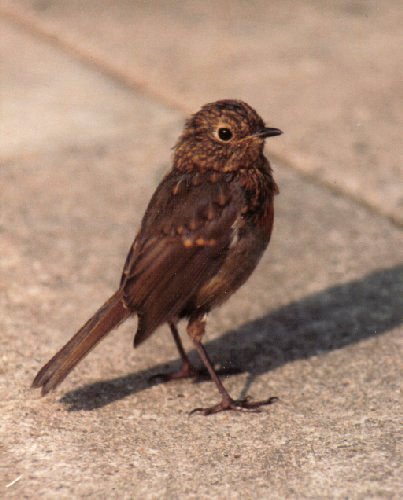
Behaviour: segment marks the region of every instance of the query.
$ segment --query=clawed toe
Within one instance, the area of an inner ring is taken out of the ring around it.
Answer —
[[[253,402],[249,397],[242,400],[224,400],[218,404],[211,407],[203,408],[196,408],[190,412],[190,416],[197,413],[207,416],[223,411],[229,411],[248,412],[257,413],[261,411],[260,407],[272,404],[279,399],[276,397],[271,397],[266,400]]]

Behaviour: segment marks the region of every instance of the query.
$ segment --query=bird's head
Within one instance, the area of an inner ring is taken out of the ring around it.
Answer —
[[[204,170],[233,171],[241,168],[252,168],[263,154],[264,141],[267,137],[276,136],[282,133],[279,129],[266,127],[264,122],[254,109],[244,102],[239,100],[222,100],[205,105],[186,122],[184,130],[175,147],[174,164],[177,169],[188,171],[196,168]]]

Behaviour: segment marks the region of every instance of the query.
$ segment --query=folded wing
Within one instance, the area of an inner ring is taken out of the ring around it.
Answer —
[[[241,195],[233,187],[229,175],[206,174],[192,175],[172,172],[163,181],[151,201],[144,217],[141,229],[128,256],[124,269],[121,284],[127,306],[138,313],[139,321],[138,328],[135,338],[135,345],[141,343],[161,324],[177,316],[202,285],[218,271],[227,254],[233,232],[232,228],[239,214],[241,203]]]

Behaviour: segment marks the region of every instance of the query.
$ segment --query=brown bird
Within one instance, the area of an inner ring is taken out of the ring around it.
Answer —
[[[180,372],[165,376],[166,380],[195,376],[196,371],[191,364],[182,345],[177,328],[178,320],[188,318],[187,332],[222,397],[221,402],[209,408],[198,408],[194,410],[206,415],[225,410],[255,411],[259,406],[271,403],[273,398],[258,402],[232,399],[220,380],[201,341],[205,332],[205,319],[210,310],[226,301],[248,278],[255,268],[269,242],[273,225],[273,198],[278,191],[269,162],[263,154],[264,139],[282,134],[279,129],[266,127],[264,122],[252,107],[240,100],[222,100],[204,106],[186,122],[184,129],[174,148],[173,167],[161,182],[151,199],[142,221],[140,229],[131,247],[125,263],[119,288],[94,315],[38,373],[33,382],[33,387],[42,387],[42,395],[55,388],[104,336],[134,313],[139,318],[133,346],[143,343],[162,323],[168,323],[182,361]]]

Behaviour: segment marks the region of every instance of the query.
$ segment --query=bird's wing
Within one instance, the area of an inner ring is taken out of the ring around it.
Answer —
[[[217,272],[227,253],[232,237],[232,227],[238,215],[241,202],[241,195],[232,185],[229,174],[185,174],[172,171],[161,183],[150,202],[144,217],[140,231],[128,255],[124,269],[121,284],[127,306],[138,313],[139,325],[135,340],[135,346],[143,341],[161,324],[177,315],[202,284]]]

